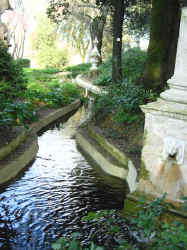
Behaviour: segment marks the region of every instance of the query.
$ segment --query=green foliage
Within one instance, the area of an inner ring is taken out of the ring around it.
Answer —
[[[146,59],[146,52],[141,50],[140,48],[131,48],[129,49],[123,53],[122,58],[122,66],[123,78],[124,78],[128,81],[136,82],[138,78],[142,75]],[[100,65],[98,69],[99,73],[97,78],[94,83],[97,85],[107,86],[111,84],[112,82],[112,58],[109,58],[107,61]]]
[[[26,127],[27,127],[27,124],[33,121],[36,121],[37,119],[37,118],[34,106],[32,104],[24,102],[19,102],[15,103],[4,103],[4,108],[0,114],[0,127],[12,126],[17,125],[22,125]]]
[[[61,68],[65,66],[67,64],[68,60],[68,54],[67,49],[63,48],[59,48],[58,43],[59,39],[59,35],[57,31],[57,27],[58,26],[53,23],[51,23],[49,19],[45,16],[41,16],[39,20],[37,28],[32,37],[32,48],[34,52],[34,55],[36,59],[37,65],[42,68]]]
[[[42,68],[57,68],[62,69],[68,62],[68,53],[66,49],[62,49],[54,47],[51,47],[43,45],[43,47],[38,51],[36,61],[37,59],[37,65]]]
[[[166,194],[164,194],[161,198],[157,198],[150,203],[148,203],[143,199],[139,200],[141,210],[136,214],[134,218],[128,221],[119,214],[117,216],[115,210],[107,210],[95,212],[89,212],[88,215],[83,217],[82,221],[91,223],[92,227],[97,229],[95,231],[91,229],[90,233],[92,241],[92,245],[97,244],[97,234],[100,238],[103,234],[103,243],[104,247],[94,248],[92,249],[99,249],[132,250],[139,249],[162,250],[178,250],[187,249],[187,240],[186,236],[187,230],[185,226],[181,222],[166,223],[162,220],[163,216],[172,205],[165,202]],[[81,248],[81,233],[74,233],[71,238],[62,238],[52,245],[53,249],[73,249],[73,248],[67,248],[74,245],[74,250],[91,249],[93,248]],[[111,243],[107,241],[110,237],[116,240]],[[127,234],[124,233],[125,227],[128,228]],[[126,226],[128,222],[129,227]],[[129,238],[127,240],[125,236]],[[118,240],[119,235],[121,236]]]
[[[36,104],[44,104],[49,107],[58,108],[62,106],[67,105],[74,101],[75,100],[80,98],[80,91],[78,87],[74,84],[70,83],[65,83],[61,86],[59,87],[58,83],[55,87],[54,83],[51,87],[49,83],[47,90],[45,85],[45,88],[44,86],[33,83],[29,85],[29,89],[25,92],[24,97],[26,99],[30,101],[31,103]]]
[[[57,250],[104,250],[104,248],[102,247],[95,246],[93,242],[91,244],[88,248],[82,248],[79,240],[80,234],[78,233],[73,233],[71,239],[64,237],[62,237],[56,241],[56,242],[52,244],[52,249]]]
[[[144,68],[146,60],[146,55],[147,53],[139,48],[131,48],[129,49],[123,53],[122,58],[122,63],[123,77],[133,82],[136,82],[138,78],[140,78],[143,73]]]
[[[174,222],[176,223],[170,224],[165,223],[161,226],[161,230],[158,233],[157,243],[155,247],[153,243],[153,249],[158,250],[176,250],[187,249],[187,237],[186,239],[187,230],[183,224],[178,222]]]
[[[80,99],[80,89],[74,84],[70,82],[66,82],[60,83],[58,79],[54,78],[53,73],[57,72],[52,69],[46,71],[46,69],[42,70],[30,69],[26,69],[25,72],[29,82],[27,86],[27,90],[23,96],[26,100],[28,100],[34,104],[38,104],[47,105],[47,106],[56,108],[69,104],[76,99]]]
[[[109,59],[105,62],[101,64],[98,68],[98,72],[99,72],[98,76],[94,82],[94,84],[98,85],[107,86],[112,83],[112,60],[111,58]]]
[[[96,97],[95,101],[94,110],[93,109],[96,119],[99,119],[102,113],[102,117],[107,114],[109,113],[113,113],[113,119],[117,122],[119,123],[124,122],[131,123],[135,121],[139,121],[140,105],[144,104],[149,98],[150,97],[150,93],[144,90],[143,87],[139,86],[136,85],[131,82],[124,81],[124,82],[116,84],[111,84],[107,89],[107,93]]]
[[[136,224],[136,227],[140,230],[144,229],[143,230],[144,233],[146,238],[150,239],[151,238],[153,233],[159,228],[161,221],[158,220],[158,218],[162,216],[165,211],[167,210],[167,206],[164,206],[163,200],[164,201],[166,197],[166,194],[164,194],[162,198],[158,198],[148,204],[145,203],[147,202],[143,199],[142,199],[139,201],[140,203],[139,207],[143,208],[138,212],[138,213],[136,217],[131,221]]]
[[[8,52],[8,48],[4,45],[2,41],[0,41],[0,90],[8,96],[9,95],[15,96],[17,92],[22,91],[25,87],[25,80],[24,75],[22,69],[16,62],[13,58]]]
[[[182,198],[181,196],[181,201],[182,199],[184,203],[184,207],[183,207],[185,212],[187,212],[187,196],[183,196]]]
[[[89,70],[91,66],[91,65],[90,63],[86,63],[84,64],[80,64],[73,66],[69,66],[64,69],[64,71],[68,71],[72,72],[72,78],[75,78],[77,75],[89,72]]]
[[[41,73],[54,74],[62,71],[61,70],[61,69],[56,68],[52,67],[46,67],[48,68],[40,69],[41,70],[37,69],[37,72],[41,74]]]
[[[142,209],[138,213],[136,217],[132,222],[136,224],[136,229],[138,228],[139,231],[143,232],[143,236],[147,243],[149,248],[147,249],[164,250],[172,250],[187,249],[187,240],[186,236],[187,230],[183,224],[179,222],[174,222],[169,224],[162,221],[162,217],[172,205],[164,202],[167,194],[164,194],[162,198],[158,198],[149,204],[146,204],[144,199],[141,200],[142,206],[141,204]]]
[[[16,60],[16,64],[20,66],[20,68],[30,67],[30,62],[31,64],[30,59],[24,58],[19,58],[17,59]]]
[[[18,88],[14,89],[10,84],[10,83],[3,80],[0,81],[0,127],[3,128],[18,125],[22,125],[26,127],[28,123],[37,120],[36,111],[35,113],[36,108],[43,106],[58,108],[71,103],[76,99],[80,98],[80,91],[78,87],[74,84],[66,82],[67,83],[61,83],[51,75],[55,70],[51,69],[44,70],[35,70],[28,68],[24,69],[25,78],[28,81],[27,88],[18,92]]]

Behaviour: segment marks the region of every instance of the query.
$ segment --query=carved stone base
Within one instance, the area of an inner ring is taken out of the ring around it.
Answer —
[[[167,191],[168,195],[168,198],[172,200],[179,201],[180,197],[187,194],[187,105],[185,104],[170,102],[158,98],[157,102],[151,103],[147,105],[141,106],[141,108],[145,114],[144,144],[142,152],[142,163],[141,172],[138,190],[158,196],[160,196]]]

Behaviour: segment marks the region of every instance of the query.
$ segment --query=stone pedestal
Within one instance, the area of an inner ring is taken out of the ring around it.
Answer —
[[[140,191],[157,196],[161,196],[164,192],[168,193],[167,198],[174,201],[180,201],[180,196],[187,196],[187,31],[187,7],[183,7],[180,27],[180,31],[177,50],[177,55],[174,76],[168,80],[169,89],[162,93],[157,101],[141,107],[145,115],[144,147],[142,153],[142,166],[138,189]]]
[[[138,189],[146,193],[152,194],[156,196],[160,196],[167,191],[169,200],[179,201],[181,196],[187,196],[187,105],[173,102],[169,102],[159,98],[158,101],[141,107],[145,114],[144,144],[142,152],[142,166]]]

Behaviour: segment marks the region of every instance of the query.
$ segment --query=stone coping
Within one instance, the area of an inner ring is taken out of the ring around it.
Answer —
[[[36,133],[40,131],[40,130],[48,125],[61,117],[62,117],[67,114],[74,110],[75,110],[80,107],[81,103],[80,100],[77,100],[72,103],[64,107],[57,109],[56,109],[52,112],[51,112],[46,116],[42,117],[39,121],[35,122],[30,125],[30,129],[31,131]]]
[[[84,80],[82,75],[78,75],[75,80],[76,83],[81,87],[95,94],[100,94],[98,95],[105,94],[108,92],[104,90],[100,87],[93,85],[93,83],[92,82],[85,79]]]
[[[6,183],[18,175],[21,171],[23,169],[34,159],[38,151],[38,143],[36,134],[30,134],[30,137],[27,137],[24,141],[24,142],[20,144],[17,148],[8,155],[8,160],[6,157],[5,159],[0,161],[0,184],[4,184]]]
[[[9,142],[8,142],[0,147],[0,160],[2,160],[4,158],[18,147],[20,143],[21,144],[24,141],[27,133],[27,131],[21,127],[16,127],[14,133],[15,137]]]
[[[131,160],[123,153],[113,145],[105,138],[101,135],[96,132],[91,126],[88,126],[87,133],[85,128],[80,128],[76,135],[76,140],[77,144],[85,154],[89,156],[100,168],[102,170],[106,173],[110,175],[127,181],[129,188],[130,192],[135,192],[137,185],[137,172]]]
[[[96,164],[100,166],[103,171],[112,176],[117,177],[121,179],[126,179],[128,172],[127,174],[127,170],[114,163],[106,157],[105,156],[101,151],[97,149],[95,145],[88,140],[83,134],[78,132],[76,136],[76,140],[78,144],[84,152],[86,152],[96,163]]]
[[[187,105],[185,104],[172,102],[164,100],[160,98],[158,98],[156,102],[149,103],[145,105],[142,105],[140,106],[143,112],[146,113],[151,113],[155,115],[160,115],[165,116],[176,119],[183,120],[187,120]]]
[[[3,147],[3,145],[0,149],[0,184],[5,183],[13,178],[18,175],[21,170],[25,167],[35,158],[38,151],[38,139],[36,133],[40,131],[40,130],[61,117],[80,107],[81,103],[79,99],[69,105],[50,112],[42,117],[40,120],[31,124],[29,129],[27,130],[24,128],[19,128],[18,131],[19,132],[15,138]]]
[[[103,148],[107,150],[113,157],[117,159],[124,168],[128,169],[128,160],[127,156],[123,153],[117,148],[113,145],[104,137],[98,133],[96,131],[94,127],[95,126],[90,126],[89,125],[88,130],[92,137],[96,139]]]

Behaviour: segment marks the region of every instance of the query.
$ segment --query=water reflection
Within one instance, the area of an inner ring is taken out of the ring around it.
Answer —
[[[0,248],[3,249],[41,250],[50,249],[50,243],[59,237],[59,236],[80,230],[81,223],[80,218],[89,211],[112,208],[122,208],[125,188],[122,183],[111,178],[107,179],[99,173],[94,170],[77,150],[75,140],[70,138],[65,131],[63,124],[60,128],[56,128],[46,131],[39,139],[39,151],[36,160],[25,173],[23,177],[10,185],[0,194]]]

